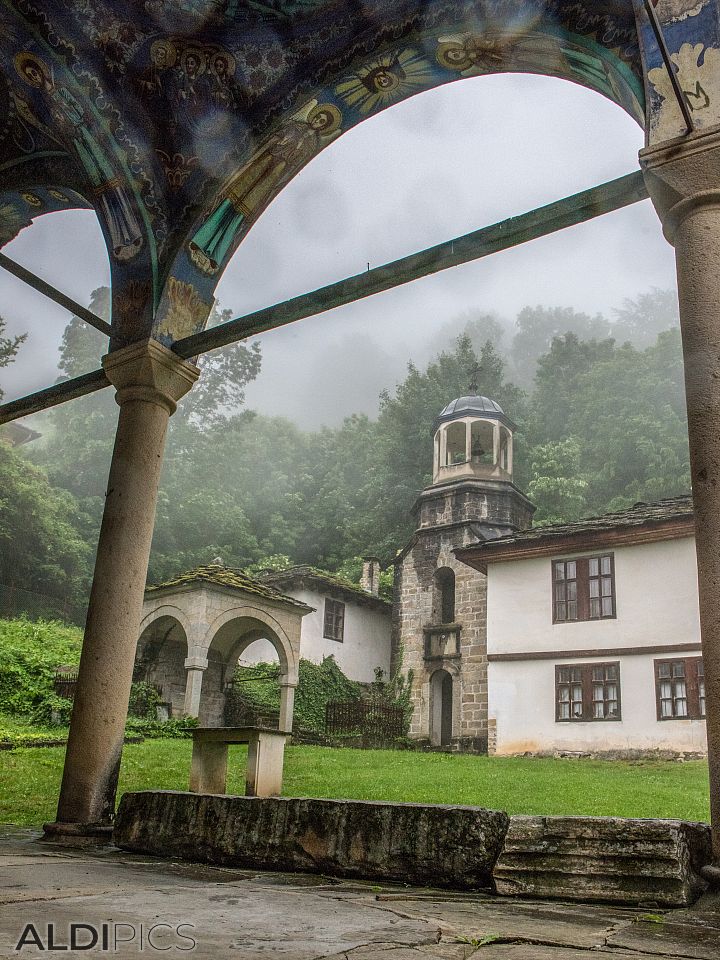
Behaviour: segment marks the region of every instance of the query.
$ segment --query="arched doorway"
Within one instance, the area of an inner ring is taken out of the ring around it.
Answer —
[[[441,668],[433,674],[430,684],[430,710],[431,716],[430,735],[431,743],[435,746],[446,746],[451,743],[453,735],[453,676],[447,671]]]

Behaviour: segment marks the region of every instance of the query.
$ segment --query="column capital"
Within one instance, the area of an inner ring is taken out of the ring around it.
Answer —
[[[208,659],[201,656],[188,656],[183,663],[186,670],[198,670],[203,671],[207,669],[208,665]]]
[[[662,223],[664,234],[669,243],[674,244],[677,228],[688,216],[705,207],[720,207],[720,124],[692,134],[643,149],[638,156],[648,191]]]
[[[102,365],[109,380],[116,389],[116,401],[121,407],[127,400],[141,400],[157,404],[165,408],[169,414],[174,413],[179,399],[189,391],[199,376],[200,371],[196,366],[178,356],[154,339],[140,341],[106,355],[102,358]]]

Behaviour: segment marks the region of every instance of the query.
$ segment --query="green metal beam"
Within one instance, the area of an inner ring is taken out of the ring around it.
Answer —
[[[86,308],[82,306],[33,273],[4,254],[0,253],[0,266],[19,279],[57,304],[73,313],[90,325],[106,335],[111,336],[111,328],[108,323]]]
[[[586,221],[645,199],[648,195],[641,171],[634,173],[521,215],[481,229],[352,277],[176,341],[172,347],[174,352],[186,359],[242,339],[306,318],[396,287],[428,275],[499,252]]]
[[[102,389],[110,385],[104,370],[101,369],[61,382],[25,397],[0,405],[0,425],[14,420]]]
[[[246,338],[344,305],[440,271],[502,251],[638,202],[648,197],[642,174],[638,171],[621,178],[409,256],[270,307],[263,309],[177,341],[171,346],[174,352],[186,359]],[[104,370],[99,370],[0,406],[0,424],[92,392],[108,385]]]

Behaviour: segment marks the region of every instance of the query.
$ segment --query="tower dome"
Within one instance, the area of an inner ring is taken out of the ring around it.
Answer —
[[[473,394],[454,399],[441,411],[434,423],[434,449],[433,484],[469,478],[512,481],[512,453],[514,424],[496,401],[484,396]]]
[[[446,405],[435,420],[434,430],[437,430],[441,423],[465,417],[476,416],[487,419],[497,419],[503,422],[511,429],[515,430],[515,424],[507,417],[499,404],[488,397],[476,395],[458,397]]]

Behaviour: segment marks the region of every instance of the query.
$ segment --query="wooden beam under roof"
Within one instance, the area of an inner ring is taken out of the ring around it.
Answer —
[[[587,221],[646,199],[648,195],[641,171],[631,174],[528,212],[340,281],[179,340],[172,345],[172,350],[185,359],[350,303],[458,265],[476,260]],[[16,419],[103,388],[110,384],[103,370],[98,370],[0,406],[0,424]]]

